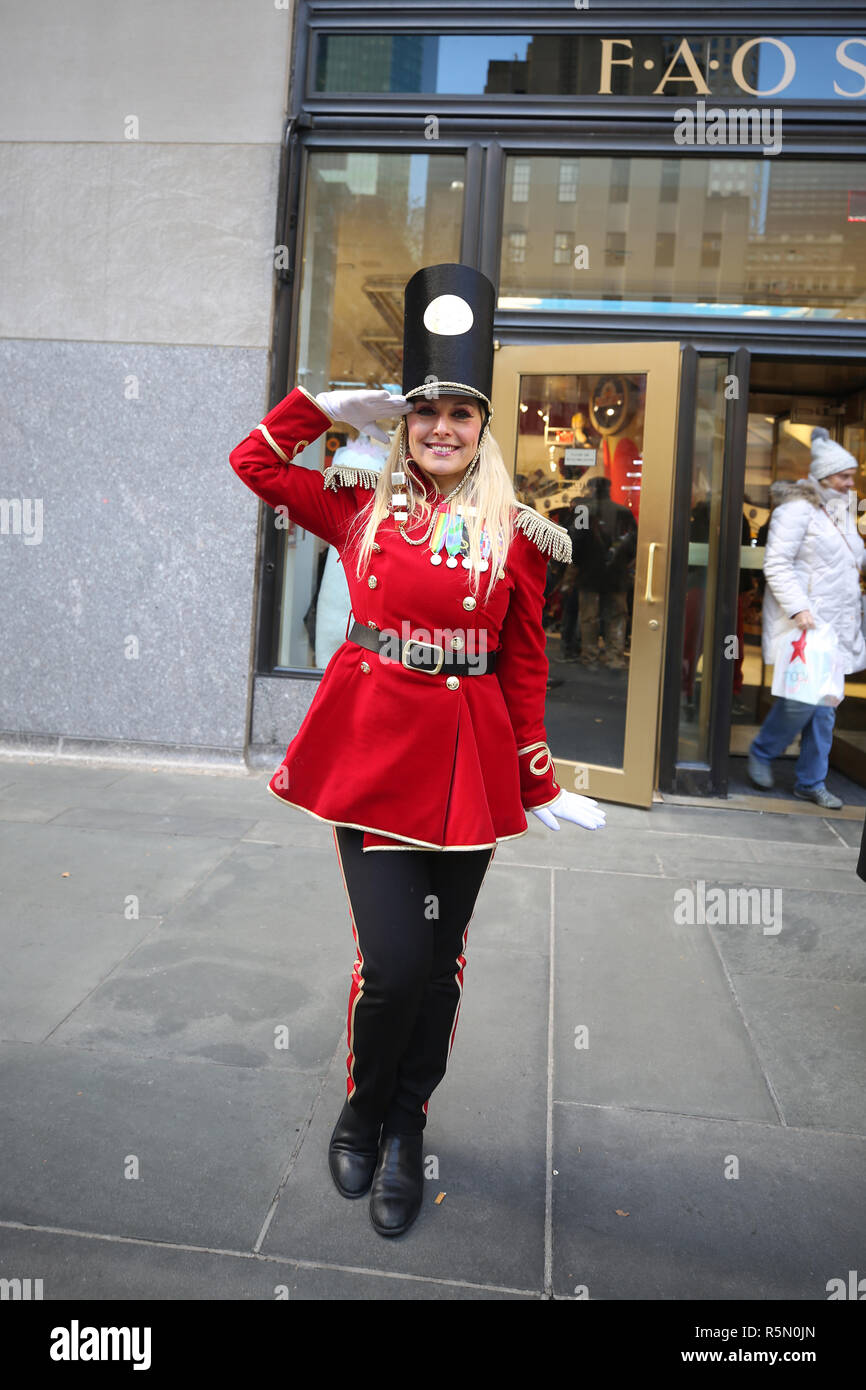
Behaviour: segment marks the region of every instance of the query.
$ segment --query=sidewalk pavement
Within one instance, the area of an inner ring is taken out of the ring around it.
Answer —
[[[42,1279],[44,1299],[274,1299],[281,1285],[296,1299],[827,1300],[827,1281],[863,1270],[866,1108],[863,1081],[866,885],[854,875],[862,822],[808,810],[795,815],[665,804],[643,811],[610,804],[604,831],[547,830],[532,817],[528,835],[499,846],[469,930],[465,990],[449,1073],[431,1101],[426,1136],[428,1191],[419,1219],[403,1238],[382,1240],[370,1225],[366,1201],[342,1200],[327,1173],[326,1146],[345,1094],[345,1016],[354,945],[330,827],[278,803],[265,789],[269,773],[222,774],[8,759],[0,762],[0,904],[4,969],[0,986],[0,1278]],[[740,926],[701,922],[713,901],[739,913]],[[747,900],[731,890],[766,889]]]

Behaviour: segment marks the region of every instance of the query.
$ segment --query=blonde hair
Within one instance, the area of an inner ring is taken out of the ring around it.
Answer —
[[[500,449],[492,435],[482,427],[480,448],[476,452],[477,463],[468,465],[472,473],[447,511],[450,519],[461,506],[469,544],[470,588],[477,595],[481,573],[481,526],[488,532],[491,545],[485,600],[489,600],[507,556],[514,533],[513,523],[515,492]],[[357,513],[349,529],[348,544],[358,544],[356,575],[360,579],[369,566],[377,530],[389,512],[394,493],[407,495],[408,528],[419,516],[423,522],[429,522],[434,505],[420,491],[417,479],[403,463],[408,435],[405,416],[401,421],[381,470],[373,497]],[[397,486],[392,484],[391,473],[403,470],[407,483]]]

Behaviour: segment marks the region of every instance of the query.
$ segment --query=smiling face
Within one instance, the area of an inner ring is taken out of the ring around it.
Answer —
[[[821,480],[824,485],[833,489],[839,492],[845,492],[854,487],[856,470],[854,468],[829,475]]]
[[[426,475],[432,479],[443,495],[450,492],[459,482],[475,455],[482,426],[482,409],[480,401],[470,396],[444,395],[432,400],[421,397],[416,400],[412,411],[407,416],[409,453]]]

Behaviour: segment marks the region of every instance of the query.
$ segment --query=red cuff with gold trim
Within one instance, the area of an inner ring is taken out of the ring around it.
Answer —
[[[553,758],[546,742],[538,741],[518,749],[518,755],[522,803],[525,809],[536,809],[552,802],[559,795],[560,789],[555,777]]]

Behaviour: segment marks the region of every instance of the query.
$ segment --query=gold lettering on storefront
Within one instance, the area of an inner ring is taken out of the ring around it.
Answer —
[[[744,40],[730,58],[730,75],[737,87],[751,96],[769,97],[787,89],[797,73],[796,56],[788,43],[772,36],[756,36]],[[677,95],[686,96],[681,84],[690,84],[696,96],[711,96],[712,91],[701,67],[703,56],[697,57],[688,40],[682,37],[663,75],[651,95],[668,95],[671,84],[680,84],[675,90]],[[600,76],[598,95],[613,95],[614,68],[620,66],[635,70],[634,42],[628,38],[601,38]],[[840,67],[859,76],[863,82],[858,90],[850,91],[833,79],[832,90],[837,96],[852,99],[866,98],[866,61],[859,60],[849,51],[854,44],[864,50],[860,58],[866,60],[866,38],[851,37],[840,40],[835,50],[835,58]],[[763,89],[752,86],[745,74],[746,61],[752,52],[764,45],[776,50],[783,62],[782,76],[775,86]],[[648,72],[655,63],[649,57],[641,64]],[[708,66],[715,70],[720,64],[714,59]],[[686,71],[675,73],[677,65],[684,65]]]

